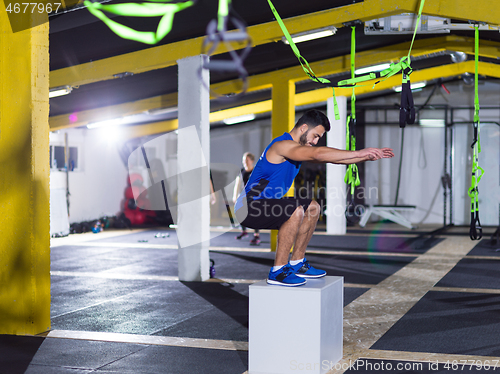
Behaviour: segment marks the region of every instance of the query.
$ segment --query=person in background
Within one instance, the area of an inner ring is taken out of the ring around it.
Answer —
[[[233,201],[235,204],[240,192],[244,187],[248,181],[253,169],[255,161],[255,157],[251,152],[247,152],[243,154],[242,160],[243,168],[241,169],[241,173],[236,180],[233,197]],[[250,245],[260,245],[260,237],[259,230],[255,228],[253,238],[250,242]],[[239,240],[249,235],[245,226],[241,225],[242,232],[235,238]]]

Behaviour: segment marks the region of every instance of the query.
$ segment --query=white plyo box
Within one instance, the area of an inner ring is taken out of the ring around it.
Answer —
[[[306,285],[294,287],[287,287],[267,284],[265,280],[250,285],[249,290],[249,374],[280,374],[291,373],[324,374],[331,370],[342,357],[343,331],[343,277],[327,276],[319,279],[308,279]]]

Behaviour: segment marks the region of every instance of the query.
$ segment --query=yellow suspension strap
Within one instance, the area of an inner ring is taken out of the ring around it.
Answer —
[[[474,120],[473,127],[474,129],[473,142],[471,146],[473,150],[472,171],[471,186],[468,191],[468,194],[471,199],[471,211],[470,238],[473,240],[478,240],[482,238],[482,229],[479,218],[479,200],[478,185],[485,171],[479,166],[479,160],[478,156],[481,151],[479,128],[480,130],[478,87],[478,62],[479,40],[478,23],[475,26],[475,91]]]
[[[346,150],[352,151],[356,151],[356,113],[355,104],[356,100],[355,93],[355,88],[353,85],[351,99],[351,114],[347,117],[346,136]],[[344,180],[350,187],[351,202],[354,203],[354,197],[355,187],[360,185],[360,182],[357,164],[349,164],[347,167],[346,174]],[[351,78],[355,78],[355,26],[351,26]]]

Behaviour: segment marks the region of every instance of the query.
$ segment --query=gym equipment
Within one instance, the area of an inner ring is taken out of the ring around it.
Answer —
[[[148,44],[156,44],[166,36],[171,30],[175,13],[185,9],[195,4],[195,1],[165,1],[171,4],[165,4],[160,0],[149,0],[152,2],[140,3],[131,3],[111,4],[107,5],[91,0],[85,0],[84,5],[91,13],[102,21],[114,32],[120,37]],[[156,32],[150,32],[138,31],[114,21],[107,16],[105,12],[121,16],[150,17],[162,17],[158,25]]]
[[[248,74],[243,64],[245,59],[251,51],[251,40],[246,31],[246,26],[244,21],[240,18],[236,17],[234,13],[230,16],[230,6],[231,0],[219,0],[218,19],[211,20],[207,27],[206,36],[203,42],[201,54],[212,55],[222,42],[228,50],[231,60],[213,60],[207,61],[203,64],[202,68],[212,71],[223,72],[233,72],[238,74],[238,78],[242,81],[242,88],[240,92],[236,94],[226,95],[220,95],[207,87],[213,97],[220,99],[234,99],[241,96],[246,93],[248,86]],[[232,47],[232,43],[244,43],[245,45],[240,54]],[[236,29],[228,32],[228,24],[229,20]],[[200,81],[205,82],[201,77],[201,69],[199,72]]]
[[[478,80],[478,61],[479,39],[478,25],[476,23],[475,28],[475,89],[474,122],[473,124],[474,132],[473,142],[471,146],[473,150],[472,169],[471,186],[468,191],[468,194],[471,199],[471,219],[469,235],[472,240],[478,240],[482,238],[482,229],[479,217],[479,198],[478,185],[485,171],[479,166],[479,154],[481,151],[480,143],[479,126],[480,121],[479,116]]]

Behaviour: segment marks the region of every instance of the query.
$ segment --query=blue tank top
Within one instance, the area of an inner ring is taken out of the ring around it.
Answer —
[[[235,211],[243,206],[243,200],[246,196],[248,200],[263,199],[280,199],[287,193],[300,169],[302,163],[297,161],[287,160],[278,164],[270,163],[266,157],[268,149],[276,142],[286,140],[293,140],[292,136],[288,133],[284,133],[283,135],[276,138],[268,145],[260,157],[252,172],[248,181],[245,186],[244,190],[240,194],[235,205]]]

